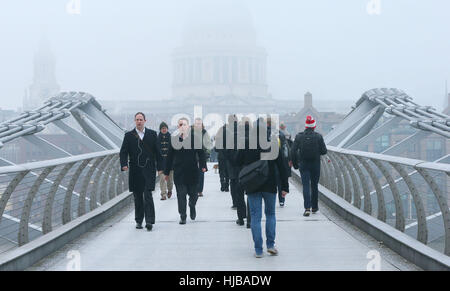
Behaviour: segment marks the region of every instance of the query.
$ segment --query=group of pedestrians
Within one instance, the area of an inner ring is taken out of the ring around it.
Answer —
[[[254,241],[255,257],[259,258],[263,256],[263,243],[261,227],[263,201],[266,220],[266,242],[267,252],[272,255],[277,255],[278,251],[275,247],[276,225],[275,209],[277,197],[280,207],[284,207],[289,189],[288,179],[291,174],[291,168],[299,169],[303,185],[304,206],[305,210],[303,215],[307,216],[318,211],[318,182],[320,175],[320,155],[326,154],[326,148],[322,136],[315,131],[316,124],[312,116],[307,117],[304,132],[297,134],[293,142],[284,125],[280,123],[278,135],[271,131],[276,126],[270,118],[260,119],[253,123],[247,118],[243,118],[239,121],[236,115],[229,115],[227,124],[221,127],[215,136],[215,145],[214,150],[217,156],[220,179],[220,190],[231,194],[232,208],[237,210],[237,224],[243,226],[246,220]],[[145,226],[150,232],[155,222],[155,212],[152,193],[155,189],[156,173],[160,176],[161,200],[172,197],[173,184],[175,184],[180,219],[179,224],[186,224],[188,205],[191,221],[196,219],[196,204],[199,197],[203,196],[204,173],[208,170],[206,162],[212,148],[211,139],[204,127],[201,119],[196,119],[192,127],[186,118],[179,118],[176,133],[170,134],[166,123],[161,123],[159,134],[145,127],[145,113],[139,112],[135,115],[136,128],[125,134],[120,153],[121,171],[129,171],[129,190],[134,194],[136,228],[141,229],[145,217]]]
[[[307,116],[305,123],[305,130],[297,134],[293,142],[284,124],[280,123],[278,134],[272,133],[272,129],[277,127],[272,122],[271,117],[265,120],[259,119],[254,125],[245,119],[238,121],[235,115],[230,115],[227,123],[219,130],[216,136],[216,148],[218,155],[220,178],[222,191],[226,190],[229,182],[233,206],[237,211],[237,225],[244,225],[244,218],[247,218],[247,227],[251,228],[255,251],[255,255],[258,259],[263,256],[263,243],[261,227],[262,211],[262,201],[264,201],[264,211],[266,219],[266,242],[267,252],[273,255],[277,255],[278,251],[275,247],[276,219],[275,208],[277,195],[280,207],[284,207],[289,188],[288,179],[291,175],[291,168],[299,169],[303,185],[304,211],[303,215],[308,216],[318,212],[318,184],[320,176],[320,156],[326,154],[327,150],[322,135],[315,131],[316,123],[312,116]],[[278,154],[268,158],[263,158],[263,154],[268,154],[270,144],[275,145]],[[239,143],[239,132],[244,141]],[[245,203],[244,192],[247,196],[247,209]],[[265,133],[266,140],[265,141],[261,133]],[[252,146],[251,137],[255,141]],[[231,136],[232,142],[227,141]],[[247,179],[249,185],[245,185]]]
[[[160,176],[161,201],[171,197],[174,183],[177,192],[178,210],[180,217],[180,224],[186,224],[187,212],[187,206],[189,206],[189,213],[192,220],[196,219],[196,204],[198,197],[202,196],[203,176],[207,169],[205,149],[201,147],[198,149],[194,147],[195,140],[194,136],[198,136],[196,126],[189,126],[189,122],[186,118],[182,118],[178,121],[177,132],[173,135],[168,132],[168,127],[166,123],[161,123],[159,135],[153,130],[145,128],[146,118],[144,113],[139,112],[135,114],[135,128],[125,134],[120,151],[121,171],[129,171],[129,190],[134,196],[136,229],[142,229],[144,218],[146,230],[151,231],[155,222],[155,211],[152,193],[155,189],[156,179],[156,173]],[[203,135],[208,134],[203,131]],[[202,133],[199,138],[202,139]]]

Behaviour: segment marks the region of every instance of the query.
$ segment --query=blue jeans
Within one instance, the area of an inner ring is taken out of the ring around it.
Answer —
[[[265,228],[266,234],[266,244],[267,248],[273,248],[275,244],[276,220],[275,211],[276,197],[276,193],[259,192],[257,193],[252,193],[248,195],[248,202],[250,210],[251,218],[251,227],[252,235],[254,242],[255,251],[258,255],[263,253],[263,242],[261,226],[262,212],[262,202],[264,199],[266,222]]]
[[[310,162],[301,162],[299,166],[300,173],[303,186],[303,190],[304,206],[305,209],[309,209],[318,210],[318,186],[320,175],[320,161],[312,161]]]

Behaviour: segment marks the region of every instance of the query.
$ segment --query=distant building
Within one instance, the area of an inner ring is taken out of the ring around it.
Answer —
[[[42,37],[37,51],[34,56],[34,63],[33,61],[34,69],[33,82],[25,91],[25,95],[23,99],[23,110],[25,111],[34,109],[40,107],[44,102],[44,101],[60,92],[60,88],[56,80],[55,68],[56,62],[54,55],[51,51],[49,41]]]
[[[142,111],[148,114],[148,126],[158,128],[159,122],[163,120],[169,122],[174,115],[182,113],[193,117],[194,106],[202,106],[203,117],[209,113],[219,113],[225,121],[225,114],[254,114],[287,113],[300,106],[301,102],[294,100],[276,100],[268,93],[267,74],[267,54],[264,48],[258,45],[256,33],[250,12],[241,1],[231,0],[218,0],[204,2],[200,10],[198,6],[188,17],[180,46],[174,49],[172,56],[173,73],[172,98],[146,101],[140,100],[114,101],[102,100],[101,102],[112,117],[117,119],[128,127],[132,126],[132,119],[135,112]]]
[[[227,1],[216,1],[212,3],[205,3],[201,10],[196,10],[189,18],[183,37],[182,45],[173,51],[173,95],[174,99],[201,98],[206,99],[220,97],[227,98],[231,96],[248,99],[268,97],[266,73],[267,63],[267,54],[264,48],[257,44],[256,32],[252,22],[251,14],[243,4]]]
[[[345,115],[340,113],[332,112],[319,112],[313,105],[312,93],[308,92],[304,95],[303,109],[302,107],[299,112],[287,114],[287,115],[280,116],[280,122],[284,122],[288,130],[291,134],[293,139],[298,132],[304,131],[305,127],[305,121],[307,116],[310,115],[316,120],[317,126],[316,130],[324,135],[331,131],[332,127],[342,121]]]
[[[446,105],[444,111],[445,114],[450,115],[450,92],[447,96]]]

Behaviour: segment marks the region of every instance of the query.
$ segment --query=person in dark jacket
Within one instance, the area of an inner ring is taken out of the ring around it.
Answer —
[[[234,208],[236,208],[237,212],[238,220],[235,222],[239,225],[244,225],[243,219],[246,218],[246,210],[244,194],[239,184],[238,178],[240,169],[240,166],[235,163],[234,157],[238,150],[237,146],[238,142],[238,121],[236,115],[230,115],[229,117],[225,141],[226,148],[224,154],[226,162],[227,170],[230,180],[230,191]]]
[[[199,176],[198,172],[199,164],[203,172],[207,172],[205,153],[201,145],[201,139],[199,148],[195,148],[195,138],[202,139],[201,135],[194,134],[194,132],[189,126],[187,118],[181,118],[178,122],[178,130],[177,134],[171,136],[171,141],[164,171],[165,179],[168,180],[170,171],[173,167],[174,173],[174,181],[177,193],[178,206],[178,210],[181,219],[179,224],[186,224],[187,194],[189,197],[190,219],[195,220],[196,216],[196,210],[195,208],[198,197],[197,189]]]
[[[249,136],[250,126],[250,122],[248,118],[244,117],[242,119],[238,124],[236,116],[233,116],[233,118],[229,120],[233,125],[233,131],[228,133],[233,135],[233,144],[229,144],[226,153],[226,159],[228,171],[232,173],[232,176],[230,176],[230,185],[232,197],[233,202],[236,207],[237,213],[237,217],[236,224],[242,226],[245,224],[244,219],[247,218],[247,225],[250,226],[250,219],[245,200],[245,195],[243,190],[239,183],[239,173],[241,169],[241,165],[238,165],[235,158],[238,152],[239,147],[238,145],[240,140],[243,140],[242,144],[245,145],[245,141]]]
[[[218,154],[218,161],[220,181],[221,185],[221,189],[219,189],[223,192],[229,192],[229,175],[227,170],[226,159],[224,152],[225,152],[226,138],[226,125],[225,125],[220,128],[216,134],[215,139],[215,149]],[[233,203],[233,207],[235,207],[234,205]]]
[[[283,165],[282,160],[277,143],[277,136],[273,135],[267,138],[273,147],[274,143],[277,150],[276,158],[268,159],[269,175],[266,181],[257,189],[251,193],[246,192],[248,199],[249,206],[251,214],[251,228],[255,251],[255,257],[260,258],[263,256],[263,242],[261,229],[262,207],[262,200],[265,205],[266,227],[266,244],[268,253],[272,255],[278,255],[278,251],[275,247],[276,219],[275,210],[277,187],[275,168],[278,168],[284,196],[289,192],[289,188],[288,179],[285,168]],[[240,149],[236,156],[236,162],[239,166],[244,167],[262,159],[264,153],[269,151],[261,146],[259,139],[260,129],[270,131],[265,128],[266,124],[261,122],[257,122],[257,126],[252,129],[257,131],[250,135],[250,139],[245,145],[245,149]],[[256,149],[252,149],[249,145],[250,140],[255,137],[258,139]]]
[[[202,136],[202,147],[205,153],[205,157],[207,161],[208,160],[212,146],[210,137],[203,124],[203,122],[201,118],[196,118],[193,125],[192,129]],[[199,164],[199,177],[197,189],[198,195],[199,197],[203,197],[204,181],[204,174]]]
[[[312,116],[307,116],[305,124],[305,131],[297,134],[294,141],[292,149],[292,153],[294,168],[299,168],[303,187],[304,209],[305,207],[304,216],[310,216],[311,210],[314,215],[319,210],[318,205],[318,186],[320,175],[320,156],[327,154],[327,149],[321,134],[315,132],[316,123]]]
[[[154,131],[145,127],[146,120],[144,113],[138,112],[135,116],[135,120],[136,128],[126,133],[120,151],[121,171],[129,171],[129,191],[133,193],[135,205],[135,220],[137,229],[143,229],[142,224],[145,216],[146,227],[148,231],[152,230],[153,224],[155,224],[155,211],[152,193],[155,189],[156,170],[161,171],[162,167],[161,156],[157,142],[157,133]]]
[[[164,121],[159,125],[160,131],[158,135],[158,143],[160,150],[162,158],[162,169],[165,169],[165,166],[171,140],[170,139],[171,135],[168,130],[168,126]],[[173,185],[173,168],[170,172],[168,181],[165,181],[164,173],[162,171],[160,174],[160,180],[161,200],[165,200],[168,198],[170,199],[172,195]]]
[[[292,162],[290,146],[289,141],[289,136],[286,135],[285,126],[283,123],[281,123],[279,132],[280,150],[283,161],[283,164],[286,170],[287,176],[291,178],[291,172]],[[278,198],[280,207],[284,207],[285,203],[285,197],[283,197],[282,192],[281,181],[279,178],[279,174],[277,169],[277,178]]]
[[[239,191],[237,178],[238,180],[239,167],[235,165],[233,161],[233,157],[237,149],[237,135],[238,121],[236,115],[228,115],[228,123],[221,127],[216,137],[216,148],[221,148],[221,157],[223,158],[224,164],[229,181],[229,188],[232,200],[232,204],[231,208],[237,210],[238,206],[238,202],[236,200],[238,190]]]

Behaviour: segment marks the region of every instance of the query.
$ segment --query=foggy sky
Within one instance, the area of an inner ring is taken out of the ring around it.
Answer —
[[[268,79],[269,91],[275,99],[301,98],[306,91],[312,92],[315,99],[338,99],[355,101],[367,90],[378,87],[394,87],[404,90],[418,103],[442,109],[444,101],[445,80],[450,80],[450,0],[381,0],[381,15],[369,15],[365,7],[370,0],[242,0],[252,14],[259,44],[266,48],[268,55]],[[163,99],[171,97],[172,68],[171,55],[173,49],[181,44],[183,28],[188,20],[191,9],[202,11],[202,3],[215,0],[81,0],[81,15],[71,15],[66,12],[66,3],[70,0],[0,0],[0,107],[14,109],[21,106],[25,88],[32,84],[33,60],[40,39],[44,36],[50,41],[52,50],[57,59],[56,78],[62,90],[86,91],[101,99]]]

